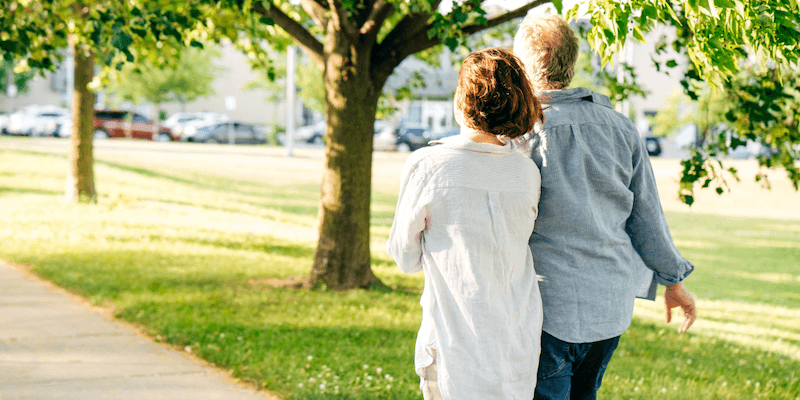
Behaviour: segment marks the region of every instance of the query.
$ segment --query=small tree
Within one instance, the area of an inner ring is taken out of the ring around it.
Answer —
[[[138,103],[145,101],[155,104],[160,113],[162,103],[176,102],[181,104],[184,109],[186,104],[200,97],[214,95],[213,82],[220,67],[214,66],[213,59],[219,56],[219,52],[212,48],[207,47],[203,49],[191,47],[183,49],[172,49],[176,53],[170,56],[174,61],[168,64],[164,60],[160,61],[140,57],[138,61],[126,64],[112,79],[106,90],[110,94],[116,95],[119,99]]]
[[[31,71],[23,71],[20,73],[14,73],[14,63],[8,60],[0,60],[0,94],[5,94],[7,92],[9,84],[14,84],[17,88],[17,93],[25,93],[28,89],[28,82],[36,75]]]
[[[201,46],[195,38],[201,37],[200,31],[208,32],[205,15],[199,8],[167,1],[147,0],[116,1],[112,0],[71,0],[45,1],[11,0],[0,7],[0,24],[3,28],[0,38],[0,52],[6,61],[17,60],[19,68],[53,69],[56,62],[63,57],[63,49],[69,47],[74,54],[74,69],[73,128],[69,160],[70,170],[67,176],[66,198],[71,201],[95,202],[97,195],[94,182],[92,137],[94,96],[93,89],[99,87],[99,80],[93,75],[96,58],[107,72],[109,68],[123,69],[124,63],[134,61],[134,48],[151,49],[150,56],[157,58],[157,49],[192,45]],[[206,13],[214,12],[205,6]]]

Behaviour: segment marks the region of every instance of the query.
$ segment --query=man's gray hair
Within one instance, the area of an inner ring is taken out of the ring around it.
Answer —
[[[530,79],[536,90],[544,90],[563,89],[568,87],[574,75],[574,69],[578,54],[578,41],[573,31],[565,20],[561,16],[553,14],[530,15],[526,17],[520,25],[514,40],[514,52],[523,62]]]

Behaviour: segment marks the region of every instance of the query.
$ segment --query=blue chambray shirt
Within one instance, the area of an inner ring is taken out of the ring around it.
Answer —
[[[539,215],[529,242],[540,281],[544,315],[543,330],[563,341],[574,343],[594,342],[621,335],[630,326],[635,296],[655,299],[656,282],[666,285],[680,283],[695,267],[682,257],[674,245],[663,213],[647,151],[632,122],[613,110],[608,97],[583,88],[570,89],[538,92],[549,107],[544,110],[545,121],[540,132],[533,139],[531,156],[541,171],[542,186]]]

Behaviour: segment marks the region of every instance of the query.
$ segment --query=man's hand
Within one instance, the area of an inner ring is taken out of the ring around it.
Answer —
[[[678,284],[667,286],[664,294],[665,300],[666,319],[667,323],[671,322],[672,316],[672,308],[680,306],[684,313],[685,319],[683,323],[678,330],[679,333],[683,333],[687,331],[695,321],[697,316],[695,304],[694,300],[682,283],[678,283]]]

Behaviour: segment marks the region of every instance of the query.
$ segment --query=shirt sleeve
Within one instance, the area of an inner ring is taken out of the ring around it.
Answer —
[[[423,233],[426,227],[429,216],[428,211],[424,172],[420,165],[412,155],[403,168],[400,190],[395,214],[387,244],[387,250],[394,259],[402,271],[409,273],[414,273],[422,270],[422,247]]]
[[[634,200],[631,213],[626,225],[626,230],[631,240],[633,246],[648,268],[654,271],[654,277],[657,282],[663,285],[673,285],[681,282],[693,271],[694,265],[682,257],[673,242],[661,205],[651,164],[643,140],[639,139],[637,134],[632,156],[633,166],[633,173],[631,178],[630,189],[634,194]]]

